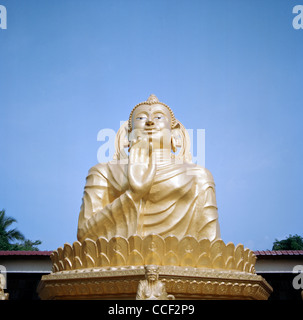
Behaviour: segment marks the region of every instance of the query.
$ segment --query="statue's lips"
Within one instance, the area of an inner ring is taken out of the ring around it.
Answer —
[[[152,129],[144,129],[145,134],[146,133],[150,133],[149,134],[151,133],[155,133],[160,131],[161,130],[154,128],[150,128]]]

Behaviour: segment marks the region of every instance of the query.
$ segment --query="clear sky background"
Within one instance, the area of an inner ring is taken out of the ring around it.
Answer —
[[[15,226],[30,240],[42,240],[41,250],[52,250],[76,240],[77,223],[86,176],[89,168],[97,163],[97,153],[102,143],[96,139],[100,129],[109,128],[117,131],[121,120],[126,120],[133,106],[146,99],[152,92],[173,109],[176,117],[189,129],[206,129],[206,166],[212,173],[215,179],[222,239],[226,242],[242,243],[253,250],[271,249],[275,238],[282,239],[291,234],[303,234],[302,202],[303,172],[302,167],[303,109],[303,29],[295,30],[292,25],[294,5],[303,4],[298,0],[91,0],[0,0],[7,9],[7,30],[0,30],[0,208],[19,222]]]

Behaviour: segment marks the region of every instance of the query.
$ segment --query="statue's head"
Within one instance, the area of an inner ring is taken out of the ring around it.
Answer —
[[[180,125],[176,119],[172,110],[165,104],[159,101],[155,95],[150,95],[147,101],[137,104],[130,113],[128,124],[129,140],[137,139],[137,137],[148,138],[153,144],[153,149],[167,149],[176,151],[176,145],[173,134],[176,130],[180,128]]]
[[[157,97],[153,94],[151,94],[147,101],[137,104],[132,110],[129,117],[128,124],[129,131],[133,131],[132,130],[134,126],[134,120],[138,112],[146,112],[146,110],[156,109],[156,107],[162,112],[166,114],[170,120],[170,127],[171,129],[175,128],[178,124],[177,120],[176,120],[173,112],[170,107],[163,103],[159,101]]]
[[[116,136],[115,143],[116,153],[115,151],[114,159],[124,159],[128,157],[124,149],[125,148],[131,146],[131,142],[139,137],[143,138],[147,138],[153,143],[153,150],[162,149],[173,151],[170,157],[183,161],[189,161],[191,160],[189,135],[183,125],[176,118],[171,108],[162,102],[160,102],[156,96],[152,94],[147,100],[136,105],[132,110],[128,120],[120,128]]]
[[[159,270],[158,266],[152,265],[146,265],[145,267],[145,271],[146,279],[150,281],[155,281],[159,279]]]

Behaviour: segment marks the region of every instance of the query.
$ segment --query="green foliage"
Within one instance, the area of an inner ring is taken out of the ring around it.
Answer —
[[[272,250],[303,250],[303,238],[300,236],[296,234],[294,235],[289,235],[286,239],[282,240],[278,241],[280,240],[275,239]]]
[[[15,228],[13,229],[8,229],[13,223],[18,222],[13,218],[5,215],[5,210],[1,210],[0,213],[0,250],[9,251],[7,250],[16,251],[38,251],[37,246],[41,244],[41,240],[37,240],[33,242],[31,240],[25,239],[24,235],[20,231]],[[13,243],[16,241],[22,241],[19,243]]]

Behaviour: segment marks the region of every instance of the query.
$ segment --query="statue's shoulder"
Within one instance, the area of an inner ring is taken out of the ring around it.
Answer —
[[[194,175],[200,180],[206,181],[210,181],[210,182],[214,181],[213,176],[209,170],[204,167],[198,165],[193,163],[187,163],[187,172]]]
[[[102,173],[103,172],[107,170],[108,170],[107,165],[107,163],[99,163],[95,165],[89,169],[89,173],[100,172]]]
[[[112,179],[114,176],[117,181],[117,176],[124,176],[126,171],[127,171],[127,164],[113,160],[107,163],[99,163],[92,167],[89,171],[89,176],[97,176],[101,178]]]
[[[104,178],[107,179],[108,179],[109,175],[109,171],[107,163],[98,163],[89,169],[87,177],[87,179],[93,179],[93,181],[103,180]]]

